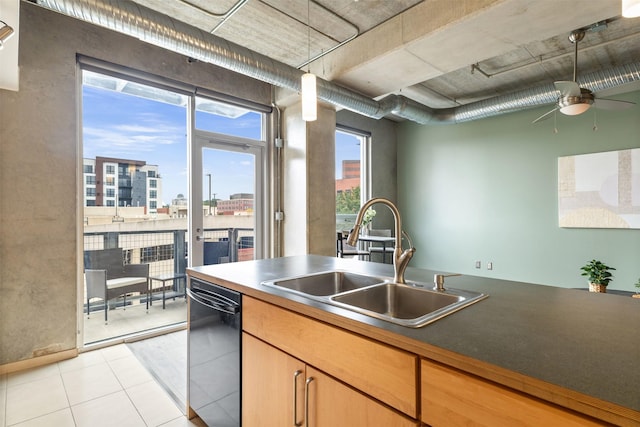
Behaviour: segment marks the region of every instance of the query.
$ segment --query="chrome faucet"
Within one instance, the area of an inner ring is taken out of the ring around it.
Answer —
[[[390,200],[383,198],[373,198],[364,203],[358,212],[354,227],[351,231],[347,239],[347,243],[352,246],[356,246],[365,212],[373,205],[377,203],[381,203],[387,206],[393,213],[395,225],[395,244],[393,256],[394,276],[394,283],[405,284],[404,273],[416,249],[413,245],[410,238],[407,233],[402,230],[402,226],[401,217],[398,209]],[[403,251],[402,246],[402,235],[406,237],[409,243],[409,248]]]

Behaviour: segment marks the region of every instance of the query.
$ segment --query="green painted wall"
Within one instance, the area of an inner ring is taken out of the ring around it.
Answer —
[[[636,102],[637,106],[623,112],[597,111],[597,132],[593,131],[594,114],[590,111],[576,118],[557,114],[557,133],[553,132],[554,118],[532,126],[531,121],[552,107],[545,107],[457,125],[423,126],[406,122],[398,127],[398,195],[405,228],[410,234],[417,249],[411,266],[460,273],[566,287],[586,287],[586,278],[580,276],[579,268],[594,257],[616,268],[615,277],[608,289],[634,290],[633,284],[640,276],[640,230],[616,229],[559,229],[557,207],[557,157],[562,156],[640,147],[640,92],[632,92],[615,98]],[[475,261],[483,262],[480,270],[475,268]],[[487,262],[493,262],[493,270],[487,270]]]

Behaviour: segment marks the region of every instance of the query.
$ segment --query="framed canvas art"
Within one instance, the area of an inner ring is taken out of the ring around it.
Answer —
[[[640,148],[625,150],[570,156],[558,157],[558,202],[560,227],[593,228],[627,228],[640,229]]]

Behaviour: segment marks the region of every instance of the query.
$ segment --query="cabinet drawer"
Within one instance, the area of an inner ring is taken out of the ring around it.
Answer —
[[[434,427],[447,426],[482,426],[501,427],[522,426],[527,427],[548,426],[581,427],[603,425],[554,405],[469,375],[426,360],[421,360],[421,420]]]
[[[243,329],[261,339],[377,399],[407,414],[413,418],[417,418],[417,356],[320,322],[258,300],[245,296],[243,300]]]
[[[327,426],[334,427],[338,426],[387,427],[418,427],[418,421],[410,419],[366,396],[348,387],[317,370],[309,367],[307,371],[307,377],[314,378],[309,387],[310,399],[313,403],[311,407],[308,425],[313,426]]]

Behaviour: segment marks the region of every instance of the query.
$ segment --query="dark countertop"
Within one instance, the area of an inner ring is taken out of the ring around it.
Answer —
[[[446,277],[445,287],[489,293],[488,298],[424,327],[416,329],[404,327],[261,285],[262,281],[336,269],[393,277],[392,265],[311,255],[199,267],[187,270],[190,275],[232,287],[245,294],[262,299],[425,356],[528,393],[586,413],[592,408],[611,410],[640,422],[640,300],[618,295],[589,293],[585,291],[471,276]],[[408,268],[405,275],[407,280],[432,283],[434,271]]]

